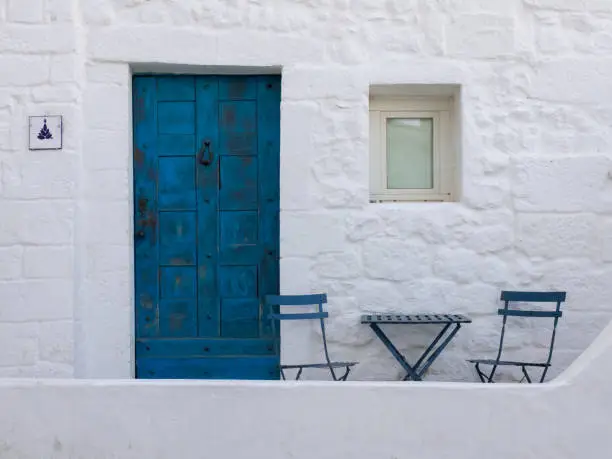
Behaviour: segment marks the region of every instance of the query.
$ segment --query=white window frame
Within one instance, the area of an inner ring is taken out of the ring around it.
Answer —
[[[429,96],[400,96],[396,97],[384,96],[375,96],[370,98],[370,201],[374,202],[395,201],[453,201],[455,161],[455,154],[452,149],[452,129],[451,121],[452,101],[451,97]],[[433,189],[391,189],[387,187],[387,168],[386,127],[389,118],[433,118]]]

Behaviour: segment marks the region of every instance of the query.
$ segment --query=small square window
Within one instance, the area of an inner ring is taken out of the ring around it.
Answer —
[[[385,156],[387,184],[387,189],[433,189],[433,162],[434,158],[433,143],[434,118],[399,117],[387,116],[385,121],[386,137],[386,152]]]
[[[449,201],[453,199],[455,167],[455,155],[452,150],[451,114],[452,98],[447,96],[394,97],[388,96],[375,96],[370,99],[370,200],[375,202],[380,201]]]

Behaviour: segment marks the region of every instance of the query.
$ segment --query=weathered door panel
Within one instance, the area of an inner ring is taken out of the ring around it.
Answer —
[[[135,76],[134,81],[134,155],[136,322],[136,373],[139,378],[213,378],[278,379],[278,356],[274,352],[272,328],[263,307],[263,294],[278,293],[280,76],[223,77],[211,76]]]

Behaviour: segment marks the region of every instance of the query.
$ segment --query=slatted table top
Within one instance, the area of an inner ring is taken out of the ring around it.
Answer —
[[[361,323],[364,324],[376,323],[387,324],[437,324],[460,323],[472,323],[471,319],[464,315],[458,314],[438,314],[434,313],[420,314],[410,314],[384,313],[370,313],[361,316]]]

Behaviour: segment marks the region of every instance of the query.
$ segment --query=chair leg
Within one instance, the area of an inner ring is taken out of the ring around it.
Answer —
[[[494,379],[493,378],[495,371],[495,366],[494,368],[491,373],[491,374],[488,375],[481,370],[480,367],[480,363],[475,363],[475,368],[480,379],[482,383],[495,383]]]
[[[282,380],[286,380],[286,377],[283,369],[281,367],[280,371],[280,375],[281,373]]]
[[[497,363],[496,362],[493,366],[493,367],[490,374],[488,375],[487,380],[488,383],[495,383],[495,381],[493,379],[495,374],[498,367]]]
[[[300,367],[298,372],[297,373],[295,380],[299,380],[301,376],[303,369],[303,367]]]
[[[328,367],[333,380],[336,381],[340,380],[339,379],[336,375],[334,370],[330,363],[329,367]]]
[[[348,366],[346,368],[346,372],[338,379],[341,381],[346,381],[351,370],[350,366]]]
[[[543,371],[542,375],[540,379],[540,383],[543,383],[549,368],[550,367],[546,366]]]
[[[483,384],[485,381],[483,377],[482,373],[479,368],[479,364],[477,362],[475,365],[475,369],[479,378],[480,379]]]
[[[475,368],[480,379],[482,383],[488,382],[485,380],[485,376],[486,376],[480,369],[479,363],[475,363]]]
[[[524,375],[526,380],[529,382],[527,383],[532,383],[532,381],[524,365],[522,367],[522,371]]]

